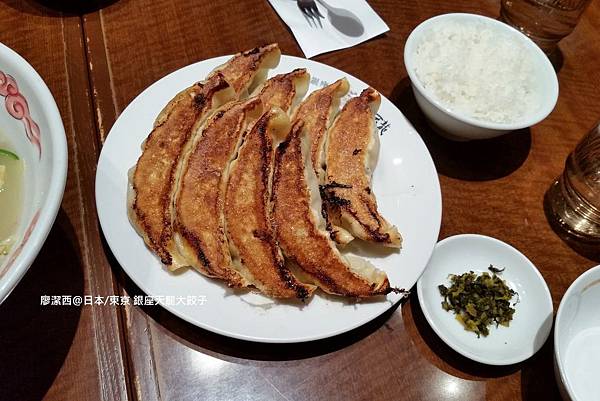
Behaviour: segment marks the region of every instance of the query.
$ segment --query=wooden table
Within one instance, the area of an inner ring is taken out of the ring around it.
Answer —
[[[522,364],[503,368],[488,367],[466,360],[443,344],[427,325],[414,294],[400,307],[364,327],[341,336],[309,344],[287,345],[262,345],[227,339],[190,325],[158,307],[39,307],[40,294],[90,295],[141,294],[113,258],[98,227],[94,196],[95,165],[103,142],[119,113],[147,86],[168,73],[193,62],[277,41],[285,54],[302,55],[292,35],[265,0],[233,0],[209,1],[175,0],[132,0],[86,2],[88,9],[78,10],[59,1],[1,0],[0,5],[0,40],[20,53],[39,71],[57,100],[67,133],[70,160],[67,188],[55,226],[34,265],[8,300],[0,308],[0,400],[289,400],[551,400],[559,398],[552,365],[553,346],[551,337],[537,355]],[[394,102],[412,122],[428,146],[439,172],[444,204],[440,238],[459,233],[482,233],[507,241],[526,253],[548,281],[556,309],[568,285],[582,272],[598,263],[598,253],[578,254],[551,229],[543,212],[544,191],[562,170],[566,156],[600,113],[600,3],[593,2],[574,33],[561,43],[560,96],[555,111],[541,123],[523,132],[477,143],[450,143],[432,132],[417,107],[409,85],[402,58],[403,45],[411,29],[426,18],[445,12],[460,11],[498,16],[499,1],[416,1],[370,0],[371,5],[387,22],[392,31],[357,47],[314,58],[345,71],[371,84]]]

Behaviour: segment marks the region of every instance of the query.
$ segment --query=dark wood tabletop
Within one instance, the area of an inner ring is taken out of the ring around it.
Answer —
[[[106,245],[97,220],[94,193],[95,168],[102,144],[119,114],[146,87],[167,74],[191,63],[277,41],[284,54],[303,56],[291,32],[265,0],[124,0],[114,1],[0,0],[0,40],[26,58],[47,82],[61,111],[69,145],[69,171],[64,199],[55,224],[42,251],[18,287],[0,307],[0,400],[143,400],[258,400],[262,401],[355,400],[560,400],[554,375],[552,336],[532,359],[512,366],[492,367],[472,362],[449,349],[428,326],[414,292],[403,304],[366,325],[343,335],[310,343],[283,345],[256,344],[222,337],[189,324],[157,306],[106,306],[40,307],[40,295],[136,295],[142,293],[125,274]],[[544,193],[561,171],[568,154],[600,115],[600,3],[592,2],[573,34],[562,41],[555,61],[561,91],[554,113],[534,127],[491,140],[454,144],[433,132],[415,103],[402,58],[406,37],[420,21],[445,12],[471,12],[498,17],[499,0],[416,1],[372,0],[368,1],[389,26],[391,31],[360,45],[313,58],[360,78],[389,98],[413,124],[428,147],[438,171],[444,201],[440,239],[459,233],[480,233],[504,240],[524,252],[542,273],[551,290],[555,313],[564,292],[578,275],[600,262],[598,250],[580,248],[553,230],[544,213]]]

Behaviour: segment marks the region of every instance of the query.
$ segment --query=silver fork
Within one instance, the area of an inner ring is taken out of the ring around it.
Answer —
[[[298,7],[311,27],[313,26],[317,29],[317,22],[320,28],[324,27],[321,22],[321,18],[325,18],[320,12],[315,1],[316,0],[297,0]]]

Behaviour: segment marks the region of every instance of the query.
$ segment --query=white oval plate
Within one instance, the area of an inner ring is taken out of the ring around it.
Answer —
[[[425,271],[417,283],[419,302],[427,320],[438,336],[449,346],[459,353],[475,361],[492,365],[508,365],[520,362],[534,355],[546,341],[552,326],[553,306],[550,292],[544,279],[534,265],[520,251],[497,239],[481,235],[471,234],[464,234],[446,238],[437,244]],[[487,271],[490,264],[498,268],[506,268],[500,275],[506,282],[508,286],[518,293],[519,302],[514,307],[516,311],[509,327],[491,327],[489,335],[478,338],[476,334],[465,330],[455,318],[453,313],[443,310],[441,304],[443,298],[438,291],[438,284],[451,285],[448,278],[449,274],[460,274],[470,271],[481,273]]]
[[[238,296],[217,281],[207,279],[193,270],[172,274],[162,268],[157,258],[149,251],[128,220],[126,206],[127,172],[137,161],[141,152],[140,145],[151,130],[155,117],[170,99],[181,90],[202,79],[214,68],[228,60],[229,55],[196,63],[176,71],[156,82],[141,93],[122,113],[110,131],[101,153],[96,174],[96,201],[100,222],[110,248],[125,271],[138,286],[150,296],[190,296],[205,299],[204,305],[174,304],[165,299],[162,305],[176,315],[193,324],[216,333],[240,339],[263,342],[291,343],[320,339],[346,332],[379,316],[401,299],[401,295],[391,294],[384,300],[358,303],[318,294],[304,307],[283,303],[277,303],[259,294],[245,292]],[[363,251],[374,264],[387,272],[393,286],[409,289],[413,286],[424,269],[437,240],[441,219],[441,194],[436,170],[429,154],[419,135],[401,113],[389,100],[383,98],[377,122],[381,132],[381,149],[379,162],[374,174],[374,188],[381,212],[403,233],[404,247],[400,253],[391,253],[385,250]],[[311,73],[310,91],[344,77],[348,78],[352,93],[356,94],[367,87],[365,83],[335,68],[309,60],[283,55],[279,66],[270,72],[270,76],[304,67]]]

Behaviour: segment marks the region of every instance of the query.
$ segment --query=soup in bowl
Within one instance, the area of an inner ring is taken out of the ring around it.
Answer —
[[[12,148],[4,134],[0,130],[0,209],[2,217],[0,219],[0,259],[7,256],[14,243],[14,238],[21,216],[23,200],[23,162],[18,155]]]

